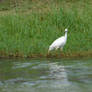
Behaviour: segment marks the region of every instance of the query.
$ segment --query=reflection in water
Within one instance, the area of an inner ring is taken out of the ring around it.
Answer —
[[[27,60],[21,61],[21,62],[17,60],[13,60],[9,61],[3,60],[0,61],[0,92],[92,92],[92,64],[91,59],[86,61],[82,60],[54,60],[54,62],[50,61],[49,62],[45,60]]]
[[[55,83],[53,84],[55,88],[56,85],[56,87],[69,86],[70,83],[69,83],[67,74],[64,66],[60,65],[59,65],[56,63],[50,63],[49,66],[51,79],[56,80],[58,80],[53,82]],[[56,82],[58,81],[58,83]]]

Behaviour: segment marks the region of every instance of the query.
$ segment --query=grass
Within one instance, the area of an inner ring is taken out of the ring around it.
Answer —
[[[57,38],[63,35],[64,35],[64,29],[68,27],[69,30],[68,35],[68,40],[63,52],[65,56],[66,55],[68,54],[70,55],[74,55],[74,54],[87,56],[86,55],[87,52],[87,55],[91,54],[92,56],[92,45],[91,41],[92,37],[92,13],[91,0],[89,0],[89,2],[85,0],[85,2],[81,0],[74,1],[70,0],[61,0],[63,1],[58,0],[58,2],[54,0],[47,1],[42,3],[41,0],[39,0],[39,4],[37,6],[37,0],[36,2],[32,2],[30,6],[28,3],[29,2],[23,3],[19,4],[19,6],[15,8],[15,6],[13,9],[9,8],[8,12],[3,10],[4,12],[1,11],[0,16],[0,56],[29,56],[29,57],[33,55],[44,56],[46,56],[50,44]],[[40,4],[43,4],[44,7],[40,6]],[[8,5],[7,3],[7,7],[9,7]],[[32,8],[27,7],[29,6]],[[53,3],[51,2],[54,1]],[[35,9],[34,7],[35,4]],[[24,8],[22,7],[25,6]]]

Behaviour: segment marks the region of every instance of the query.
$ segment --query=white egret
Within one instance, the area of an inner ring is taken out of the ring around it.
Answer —
[[[60,48],[62,52],[64,46],[66,43],[67,39],[67,35],[68,29],[65,29],[65,35],[61,37],[60,37],[53,42],[49,47],[48,53],[53,50],[55,49],[56,50]]]

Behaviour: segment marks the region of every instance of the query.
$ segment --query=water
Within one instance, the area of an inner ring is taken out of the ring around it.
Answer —
[[[29,59],[23,60],[3,60],[1,58],[0,63],[0,92],[92,92],[92,59],[52,59],[54,60],[50,59],[46,60],[47,59],[37,59],[33,60]]]

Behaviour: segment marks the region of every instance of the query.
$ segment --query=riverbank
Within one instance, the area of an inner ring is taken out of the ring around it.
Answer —
[[[75,53],[65,53],[67,54],[63,53],[59,53],[55,54],[57,53],[53,54],[49,53],[51,54],[44,54],[46,55],[40,54],[35,54],[25,55],[18,53],[13,54],[15,53],[9,53],[5,54],[7,53],[1,53],[0,51],[0,58],[4,59],[2,58],[7,59],[19,58],[23,59],[21,58],[32,58],[30,59],[35,58],[91,58],[92,56],[92,52],[85,52],[77,53],[79,52]]]
[[[51,4],[51,2],[45,4],[49,7],[46,7],[42,5],[44,3],[39,2],[39,5],[35,7],[29,8],[24,8],[26,9],[20,8],[12,8],[14,9],[0,11],[0,57],[61,57],[84,56],[84,57],[88,56],[92,56],[92,41],[91,43],[92,37],[92,21],[89,20],[92,20],[92,10],[91,3],[81,1],[81,0],[78,1],[74,2],[71,2],[73,1],[67,2],[68,1],[59,2]],[[62,56],[58,50],[58,53],[59,55],[56,54],[57,52],[55,52],[49,55],[47,55],[47,53],[49,46],[54,40],[63,35],[64,35],[64,29],[68,27],[69,31],[68,34],[68,38],[67,43],[64,48]],[[36,4],[35,1],[34,4]]]

